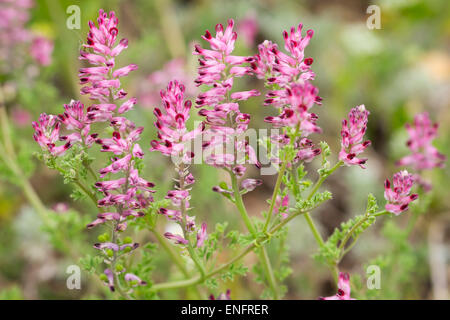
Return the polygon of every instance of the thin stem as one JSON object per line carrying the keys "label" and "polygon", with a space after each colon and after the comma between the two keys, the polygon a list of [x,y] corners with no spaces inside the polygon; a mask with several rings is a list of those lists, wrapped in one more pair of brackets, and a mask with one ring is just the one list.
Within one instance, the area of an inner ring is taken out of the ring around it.
{"label": "thin stem", "polygon": [[179,24],[179,20],[176,16],[173,2],[170,0],[158,0],[154,3],[159,15],[161,28],[168,47],[170,53],[173,58],[181,57],[185,56],[185,47],[183,38],[182,31]]}
{"label": "thin stem", "polygon": [[[344,238],[341,242],[338,248],[339,251],[342,251],[345,247],[347,243],[353,235],[353,234],[364,222],[368,220],[369,217],[374,216],[376,216],[375,217],[384,215],[389,214],[389,212],[385,210],[371,214],[367,214],[357,223],[350,229]],[[349,247],[341,253],[340,258],[339,257],[338,264],[342,259],[350,250],[355,244],[357,239],[359,235],[357,237],[353,239],[353,241]]]}
{"label": "thin stem", "polygon": [[[287,153],[285,153],[285,158],[279,171],[273,193],[270,206],[266,220],[266,222],[263,229],[263,232],[267,232],[267,231],[269,227],[277,197],[279,192],[283,177],[287,167],[288,161],[287,157]],[[289,146],[292,147],[298,134],[299,130],[299,125],[297,125],[294,134],[290,138]]]}
{"label": "thin stem", "polygon": [[269,285],[273,293],[275,301],[276,300],[280,299],[279,298],[278,290],[275,276],[274,275],[269,257],[267,251],[265,247],[261,247],[260,259],[261,263],[262,261],[262,266],[265,271]]}
{"label": "thin stem", "polygon": [[309,213],[308,212],[304,214],[304,216],[307,222],[309,227],[311,230],[316,241],[321,248],[324,244],[324,241],[318,230],[313,221]]}
{"label": "thin stem", "polygon": [[256,230],[247,212],[241,195],[239,189],[236,176],[231,172],[230,171],[230,175],[232,184],[233,192],[234,190],[235,203],[242,218],[247,228],[250,232],[251,234],[255,236],[256,234]]}
{"label": "thin stem", "polygon": [[287,161],[284,161],[278,174],[278,175],[274,189],[269,210],[267,215],[266,222],[263,229],[263,232],[266,232],[268,230],[276,201],[281,184],[287,165]]}
{"label": "thin stem", "polygon": [[[207,272],[203,280],[200,276],[196,276],[190,279],[165,283],[158,284],[154,285],[151,289],[152,291],[156,291],[186,287],[202,283],[205,280],[214,276],[218,274],[229,267],[233,264],[240,260],[255,249],[260,243],[268,239],[271,235],[267,234],[259,239],[248,246],[239,254],[229,261],[223,264],[212,271]],[[298,211],[290,216],[286,219],[281,222],[270,230],[270,234],[273,234],[284,226],[295,217],[306,212],[302,211]]]}
{"label": "thin stem", "polygon": [[185,264],[181,258],[179,254],[175,253],[172,247],[164,237],[157,231],[153,229],[149,229],[153,234],[162,248],[166,251],[170,258],[177,266],[186,278],[187,277],[189,276],[189,273],[185,266]]}
{"label": "thin stem", "polygon": [[[184,198],[181,202],[182,224],[183,231],[185,238],[188,242],[187,247],[189,254],[201,275],[203,278],[205,275],[205,270],[202,263],[199,258],[192,244],[191,239],[188,235],[187,224],[187,213],[186,202]],[[185,185],[184,186],[185,179],[185,167],[182,161],[179,166],[177,166],[179,176],[178,177],[179,189],[184,191]]]}
{"label": "thin stem", "polygon": [[[311,199],[315,194],[326,179],[331,174],[340,167],[343,163],[342,161],[338,161],[335,166],[330,169],[325,175],[321,175],[320,177],[310,192],[310,193],[307,198],[307,200],[311,200]],[[324,245],[324,241],[318,230],[315,225],[314,222],[309,213],[305,213],[304,216],[319,246],[321,247]]]}
{"label": "thin stem", "polygon": [[[235,198],[235,202],[239,212],[245,223],[250,233],[256,238],[257,232],[254,226],[249,217],[242,199],[242,195],[239,191],[239,189],[236,176],[230,172],[230,175]],[[277,286],[276,281],[270,261],[267,253],[267,249],[263,246],[261,249],[260,258],[270,287],[273,293],[275,299],[279,298]]]}

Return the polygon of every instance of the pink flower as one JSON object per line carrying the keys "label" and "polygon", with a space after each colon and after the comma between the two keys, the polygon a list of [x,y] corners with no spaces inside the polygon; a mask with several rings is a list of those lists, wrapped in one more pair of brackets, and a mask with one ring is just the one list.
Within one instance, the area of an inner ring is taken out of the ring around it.
{"label": "pink flower", "polygon": [[211,300],[231,300],[231,291],[229,289],[225,292],[227,293],[223,293],[219,294],[216,298],[215,296],[211,294],[209,298]]}
{"label": "pink flower", "polygon": [[276,198],[276,200],[275,205],[273,210],[274,214],[281,214],[282,218],[284,219],[288,217],[288,214],[285,212],[289,205],[289,196],[288,194],[283,197],[282,198],[279,194]]}
{"label": "pink flower", "polygon": [[441,168],[445,166],[446,157],[442,154],[432,145],[432,141],[437,137],[438,124],[436,123],[432,124],[430,119],[428,113],[424,112],[415,116],[413,125],[406,124],[406,129],[410,137],[406,144],[411,151],[411,155],[406,156],[397,162],[397,165],[402,166],[412,166],[416,170],[431,169],[436,167]]}
{"label": "pink flower", "polygon": [[51,62],[51,56],[53,49],[54,45],[52,41],[44,37],[38,36],[33,39],[30,49],[30,54],[40,65],[44,66],[48,66]]}
{"label": "pink flower", "polygon": [[293,82],[313,80],[315,76],[310,67],[313,61],[312,58],[304,58],[304,51],[313,35],[313,30],[308,30],[305,37],[302,37],[302,24],[299,24],[297,28],[291,27],[290,33],[283,31],[283,36],[285,44],[285,48],[291,55],[285,54],[278,49],[277,45],[267,40],[258,46],[259,52],[255,57],[255,61],[252,65],[253,70],[258,77],[263,79],[268,77],[268,83],[277,84],[284,88]]}
{"label": "pink flower", "polygon": [[407,210],[408,210],[408,204],[418,198],[418,194],[410,194],[410,192],[414,182],[413,175],[409,174],[405,169],[395,174],[393,178],[393,188],[391,188],[391,182],[386,178],[385,185],[385,192],[384,194],[385,198],[388,202],[385,207],[386,210],[393,213],[397,215]]}
{"label": "pink flower", "polygon": [[259,28],[258,22],[254,14],[248,14],[250,15],[246,15],[244,19],[239,22],[238,27],[238,33],[242,35],[244,42],[247,47],[252,47],[255,43],[255,39],[258,32]]}
{"label": "pink flower", "polygon": [[364,135],[366,131],[368,119],[369,111],[366,110],[364,104],[354,108],[348,113],[349,121],[345,119],[342,122],[341,139],[341,150],[339,154],[339,160],[343,161],[347,165],[358,165],[364,169],[367,159],[358,159],[356,156],[364,151],[371,143],[369,140],[363,141]]}
{"label": "pink flower", "polygon": [[59,140],[60,124],[57,120],[57,116],[49,115],[44,113],[40,115],[38,122],[32,122],[32,125],[35,130],[33,137],[36,142],[40,145],[43,150],[47,150],[49,152],[54,156],[58,156],[63,154],[72,146],[71,141],[59,146],[56,146],[56,142]]}
{"label": "pink flower", "polygon": [[313,160],[317,155],[321,154],[321,149],[319,148],[315,148],[315,147],[311,140],[310,140],[306,138],[302,138],[299,142],[296,150],[298,150],[297,154],[294,160],[294,162],[300,161],[309,162]]}
{"label": "pink flower", "polygon": [[20,127],[24,127],[29,125],[31,120],[31,115],[28,111],[23,109],[16,108],[11,111],[11,115],[12,119],[17,126]]}
{"label": "pink flower", "polygon": [[180,244],[187,245],[189,242],[181,236],[179,235],[173,234],[169,232],[167,232],[163,235],[168,239],[174,241],[175,244]]}
{"label": "pink flower", "polygon": [[242,188],[246,190],[248,192],[252,191],[258,186],[262,185],[262,180],[258,179],[244,179],[241,184]]}
{"label": "pink flower", "polygon": [[110,269],[106,269],[105,268],[104,273],[107,277],[108,282],[108,286],[113,293],[115,290],[114,281],[114,277],[113,273]]}
{"label": "pink flower", "polygon": [[161,69],[150,74],[144,82],[140,81],[139,86],[139,100],[141,105],[147,108],[154,108],[154,106],[159,104],[160,98],[160,90],[166,88],[167,84],[172,81],[176,81],[185,85],[185,97],[190,99],[198,94],[198,90],[195,85],[194,80],[194,76],[189,73],[187,64],[185,60],[181,58],[177,58],[166,63]]}
{"label": "pink flower", "polygon": [[197,248],[199,248],[203,246],[204,242],[207,238],[207,225],[206,223],[202,223],[201,228],[197,233]]}
{"label": "pink flower", "polygon": [[350,282],[350,278],[348,273],[344,273],[340,272],[339,274],[338,287],[338,291],[336,295],[327,297],[322,297],[318,299],[323,300],[356,300],[352,298],[350,296],[351,291]]}
{"label": "pink flower", "polygon": [[131,285],[134,287],[138,285],[143,286],[147,285],[147,282],[142,280],[137,276],[131,273],[126,273],[124,277],[125,281],[130,282],[135,282],[135,284]]}

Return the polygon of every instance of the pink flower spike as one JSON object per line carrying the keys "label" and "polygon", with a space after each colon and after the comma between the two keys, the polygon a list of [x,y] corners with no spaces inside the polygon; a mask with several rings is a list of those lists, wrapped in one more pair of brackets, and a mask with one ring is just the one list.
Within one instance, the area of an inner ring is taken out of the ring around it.
{"label": "pink flower spike", "polygon": [[349,120],[343,120],[342,123],[341,138],[342,136],[341,145],[341,150],[339,154],[339,160],[343,161],[347,165],[358,165],[364,169],[367,159],[358,159],[356,156],[364,151],[371,143],[369,140],[363,141],[364,135],[367,129],[367,126],[369,111],[366,110],[363,104],[352,109],[348,114]]}
{"label": "pink flower spike", "polygon": [[443,168],[445,165],[446,157],[437,150],[432,144],[433,140],[437,137],[438,124],[436,123],[432,124],[430,119],[428,113],[424,112],[415,116],[413,125],[407,124],[406,129],[410,137],[406,143],[412,154],[404,157],[397,162],[397,165],[402,166],[412,166],[414,170],[418,171],[426,169],[439,168]]}
{"label": "pink flower spike", "polygon": [[405,170],[395,173],[393,179],[393,188],[391,188],[391,182],[386,178],[385,185],[385,192],[384,194],[385,198],[388,202],[385,207],[386,210],[393,213],[397,215],[407,210],[409,203],[417,199],[419,195],[415,194],[410,194],[411,189],[414,183],[414,179],[412,174],[410,174]]}
{"label": "pink flower spike", "polygon": [[44,37],[35,37],[32,42],[30,49],[30,54],[39,64],[43,66],[47,66],[50,65],[51,61],[51,56],[53,51],[54,45],[52,41]]}
{"label": "pink flower spike", "polygon": [[323,300],[356,300],[352,298],[350,296],[351,291],[350,284],[350,278],[348,273],[339,272],[338,287],[338,291],[336,295],[327,297],[322,297],[318,299]]}

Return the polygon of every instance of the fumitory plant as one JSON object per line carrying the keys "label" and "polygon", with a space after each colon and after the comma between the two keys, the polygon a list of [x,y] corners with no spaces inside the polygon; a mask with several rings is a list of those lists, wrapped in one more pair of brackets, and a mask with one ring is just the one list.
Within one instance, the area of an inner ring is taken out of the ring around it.
{"label": "fumitory plant", "polygon": [[[48,167],[59,172],[66,182],[74,186],[73,198],[91,201],[97,210],[89,213],[91,219],[86,228],[102,230],[93,246],[98,252],[97,257],[87,256],[80,260],[86,270],[97,274],[108,288],[124,299],[156,298],[164,290],[186,288],[195,298],[203,298],[216,290],[219,281],[228,280],[253,272],[256,280],[264,285],[263,298],[281,299],[286,291],[283,281],[291,272],[285,239],[289,222],[303,215],[317,243],[317,258],[327,266],[336,284],[337,295],[322,299],[351,299],[350,275],[341,271],[340,263],[366,229],[383,216],[394,217],[407,212],[430,187],[420,176],[421,170],[443,166],[445,158],[430,144],[437,132],[426,114],[417,115],[414,126],[407,127],[411,138],[407,143],[413,154],[399,160],[399,165],[412,167],[414,174],[402,169],[384,182],[385,203],[380,209],[374,196],[370,193],[363,213],[342,224],[326,239],[318,230],[313,218],[314,210],[333,197],[329,191],[321,191],[321,187],[327,178],[342,167],[357,166],[364,170],[368,159],[362,155],[371,142],[365,138],[370,113],[363,104],[352,108],[342,123],[341,148],[335,160],[331,160],[331,151],[326,142],[313,142],[314,134],[321,132],[315,108],[323,108],[318,88],[314,86],[313,58],[305,56],[305,50],[313,36],[312,29],[304,33],[302,24],[283,32],[284,50],[267,40],[258,46],[258,53],[253,56],[233,55],[237,35],[231,18],[226,27],[218,23],[213,33],[207,30],[202,37],[208,47],[196,44],[192,53],[198,57],[198,75],[194,82],[200,92],[194,101],[187,99],[186,88],[193,86],[173,79],[161,93],[161,101],[153,110],[157,135],[154,140],[141,142],[141,135],[147,124],[137,125],[128,118],[138,100],[128,95],[120,80],[139,67],[134,64],[121,67],[118,57],[128,46],[128,39],[119,39],[119,22],[114,12],[100,10],[97,22],[89,22],[89,33],[78,58],[86,64],[79,71],[81,94],[88,96],[92,102],[88,107],[76,100],[69,101],[59,115],[42,114],[34,124],[34,138],[43,150],[39,155]],[[191,191],[197,181],[191,167],[204,163],[226,173],[228,180],[210,187],[234,205],[243,225],[243,230],[228,230],[227,219],[215,226],[207,225],[208,215],[191,206]],[[276,172],[276,181],[266,209],[257,217],[250,217],[242,197],[262,184],[262,180],[247,176],[248,166],[254,166],[263,172]],[[241,111],[241,102],[265,94],[264,105],[272,108],[274,114],[264,119],[272,127],[270,137],[252,140],[251,115]],[[155,192],[155,184],[145,178],[143,169],[152,166],[152,151],[171,158],[175,172],[173,187],[165,193]],[[183,277],[156,283],[152,274],[155,259],[159,254],[158,248],[165,250]],[[256,77],[264,82],[267,92],[263,93],[257,90],[235,91],[234,84],[240,77]],[[310,180],[304,164],[315,160],[320,163],[315,183]],[[268,249],[269,244],[277,246],[283,263],[274,268]],[[258,260],[251,270],[241,261],[243,257],[254,252]],[[202,121],[192,126],[189,120],[197,108]],[[151,232],[158,243],[143,242],[145,232]],[[261,150],[266,150],[270,171],[261,160]],[[233,255],[224,260],[220,252],[227,246]],[[228,291],[217,295],[217,299],[228,299],[234,294]]]}

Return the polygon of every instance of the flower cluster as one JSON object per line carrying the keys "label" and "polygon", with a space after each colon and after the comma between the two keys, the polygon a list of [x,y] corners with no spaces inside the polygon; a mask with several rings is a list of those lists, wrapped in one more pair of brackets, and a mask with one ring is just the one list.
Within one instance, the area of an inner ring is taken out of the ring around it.
{"label": "flower cluster", "polygon": [[0,67],[5,73],[19,68],[25,64],[24,52],[29,52],[30,56],[40,65],[46,66],[51,63],[51,56],[53,49],[53,42],[42,36],[34,35],[26,26],[29,19],[29,11],[34,5],[34,0],[0,0],[0,61],[2,61]]}
{"label": "flower cluster", "polygon": [[[266,117],[265,121],[272,124],[274,128],[295,128],[295,136],[290,138],[285,133],[271,138],[272,143],[279,147],[289,144],[293,138],[293,144],[299,146],[300,151],[294,162],[301,160],[311,160],[322,151],[314,147],[311,141],[299,138],[306,137],[313,133],[318,133],[322,131],[317,125],[317,115],[309,111],[315,104],[320,105],[322,99],[318,94],[318,89],[308,81],[314,80],[314,74],[311,70],[312,58],[304,58],[304,51],[314,33],[311,29],[306,32],[306,36],[302,37],[302,23],[297,28],[292,27],[289,34],[286,30],[283,33],[285,48],[290,54],[285,54],[279,50],[277,45],[269,41],[264,42],[258,46],[259,51],[251,67],[258,78],[265,79],[268,85],[274,88],[267,93],[264,105],[273,105],[278,111],[279,115]],[[282,161],[275,155],[271,160],[276,163]]]}
{"label": "flower cluster", "polygon": [[361,159],[357,158],[357,155],[363,152],[371,143],[369,140],[363,141],[364,135],[367,129],[367,126],[369,111],[366,110],[364,105],[360,105],[351,110],[348,115],[348,122],[345,118],[342,122],[341,139],[341,150],[339,154],[339,160],[343,161],[347,165],[358,165],[362,168],[365,168],[364,164],[366,163],[367,159]]}
{"label": "flower cluster", "polygon": [[432,124],[430,119],[428,113],[424,112],[415,116],[413,125],[406,124],[406,129],[410,137],[411,138],[407,141],[407,145],[411,152],[411,155],[405,156],[396,163],[400,166],[411,166],[414,170],[418,171],[426,169],[439,168],[443,168],[446,158],[443,154],[439,153],[437,149],[432,145],[432,141],[437,137],[438,123]]}
{"label": "flower cluster", "polygon": [[168,84],[167,89],[160,91],[164,109],[154,108],[154,114],[157,119],[155,125],[158,131],[158,135],[159,141],[153,139],[151,151],[156,150],[167,156],[172,156],[178,173],[177,185],[175,190],[170,190],[167,194],[166,198],[171,200],[174,209],[161,208],[159,213],[165,216],[170,220],[177,222],[182,226],[184,237],[170,232],[165,232],[165,237],[173,241],[177,244],[187,245],[189,242],[186,235],[197,232],[197,239],[196,246],[201,248],[207,236],[205,223],[204,222],[198,230],[195,223],[195,218],[186,214],[190,209],[190,186],[195,182],[195,178],[185,165],[188,164],[194,155],[190,148],[191,141],[201,134],[204,129],[203,122],[199,127],[189,132],[186,127],[186,123],[189,118],[192,105],[190,100],[184,100],[185,86],[177,81],[173,81]]}
{"label": "flower cluster", "polygon": [[[107,13],[100,9],[98,20],[98,28],[93,22],[89,22],[90,29],[84,49],[80,53],[80,59],[88,61],[92,66],[81,68],[79,72],[80,82],[84,86],[81,90],[81,94],[89,94],[91,99],[97,102],[86,108],[81,102],[72,100],[70,104],[64,106],[65,112],[57,116],[42,114],[37,122],[32,122],[35,130],[34,139],[53,156],[60,156],[74,145],[79,144],[84,153],[95,143],[101,145],[101,151],[111,153],[110,160],[107,166],[99,170],[101,180],[95,183],[95,187],[104,197],[97,202],[100,212],[95,220],[86,226],[90,228],[100,224],[110,223],[114,234],[112,240],[107,236],[102,236],[99,243],[94,244],[94,248],[103,251],[108,259],[104,261],[113,267],[120,256],[137,248],[139,244],[133,243],[131,239],[121,242],[117,233],[126,230],[128,220],[143,216],[145,210],[153,200],[154,184],[140,177],[136,163],[145,156],[138,142],[143,129],[124,117],[124,113],[131,109],[136,102],[135,97],[119,103],[128,94],[121,88],[119,79],[138,67],[134,64],[115,70],[115,57],[127,47],[128,40],[123,39],[116,45],[118,19],[113,12]],[[109,122],[113,132],[110,138],[99,137],[99,133],[91,133],[92,126],[98,122]],[[105,280],[113,291],[116,275],[125,271],[112,268],[105,270]],[[126,274],[123,280],[142,285],[146,284],[132,274]],[[56,146],[57,140],[64,141],[62,145]],[[112,174],[117,175],[115,179],[109,179]],[[66,130],[65,135],[61,134],[61,129]]]}
{"label": "flower cluster", "polygon": [[385,197],[388,202],[385,207],[386,210],[393,213],[397,215],[407,210],[408,210],[408,204],[418,198],[418,194],[410,194],[414,181],[413,176],[405,170],[394,174],[392,187],[390,181],[386,178],[385,185]]}
{"label": "flower cluster", "polygon": [[161,69],[150,74],[145,81],[139,81],[139,94],[138,94],[140,105],[146,108],[154,108],[154,106],[159,104],[160,98],[160,90],[164,89],[170,81],[177,81],[185,85],[185,96],[188,98],[192,98],[198,94],[198,90],[194,82],[194,76],[188,72],[188,67],[186,61],[180,57],[167,62]]}
{"label": "flower cluster", "polygon": [[[254,57],[237,56],[231,55],[238,35],[233,31],[234,21],[230,19],[225,30],[221,24],[216,25],[216,35],[214,36],[207,30],[202,38],[210,44],[211,49],[205,49],[196,44],[194,54],[200,56],[199,63],[199,75],[195,81],[199,85],[208,85],[210,89],[199,94],[196,101],[197,108],[201,108],[199,114],[205,117],[205,123],[209,126],[204,135],[204,145],[207,155],[206,162],[211,165],[230,169],[234,171],[235,164],[243,164],[248,156],[251,163],[259,165],[254,151],[246,139],[237,139],[247,130],[251,115],[240,112],[238,102],[261,94],[256,90],[237,92],[231,92],[235,78],[244,76],[252,73],[252,68],[246,64],[253,62]],[[238,156],[236,150],[243,150],[242,155]],[[241,168],[238,170],[246,170]]]}
{"label": "flower cluster", "polygon": [[119,108],[115,110],[117,106],[110,105],[116,100],[120,100],[125,98],[127,94],[124,90],[120,88],[120,78],[126,76],[132,71],[137,69],[137,65],[133,64],[114,70],[115,64],[115,59],[122,51],[128,47],[128,39],[121,39],[116,46],[118,31],[118,20],[113,11],[108,14],[100,10],[98,20],[98,27],[91,21],[88,23],[90,28],[87,39],[87,43],[83,45],[84,49],[80,51],[79,59],[88,61],[92,66],[79,69],[80,84],[85,85],[81,90],[81,94],[90,95],[90,99],[95,100],[99,100],[100,104],[93,106],[91,113],[91,120],[97,119],[119,121],[124,119],[112,119],[112,111],[116,111],[120,115],[131,109],[136,102],[135,98],[130,99],[121,104]]}

